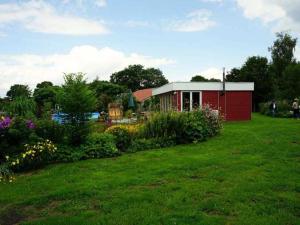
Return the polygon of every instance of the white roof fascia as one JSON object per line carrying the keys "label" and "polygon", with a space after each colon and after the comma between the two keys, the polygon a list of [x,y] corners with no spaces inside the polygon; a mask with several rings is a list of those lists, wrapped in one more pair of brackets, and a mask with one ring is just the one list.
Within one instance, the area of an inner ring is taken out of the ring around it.
{"label": "white roof fascia", "polygon": [[[157,95],[173,91],[222,91],[223,89],[223,83],[221,82],[173,82],[175,83],[170,83],[162,86],[158,88],[153,89],[153,95]],[[225,85],[225,90],[228,91],[254,91],[254,83],[252,82],[226,82]]]}

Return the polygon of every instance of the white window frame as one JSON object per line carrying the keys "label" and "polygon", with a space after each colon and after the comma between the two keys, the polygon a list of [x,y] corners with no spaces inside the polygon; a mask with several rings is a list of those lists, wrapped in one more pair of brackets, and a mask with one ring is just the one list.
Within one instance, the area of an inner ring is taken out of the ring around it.
{"label": "white window frame", "polygon": [[183,93],[189,93],[190,95],[190,111],[194,110],[193,109],[193,93],[197,92],[198,94],[199,92],[199,107],[201,110],[202,106],[202,91],[181,91],[181,112],[183,112]]}

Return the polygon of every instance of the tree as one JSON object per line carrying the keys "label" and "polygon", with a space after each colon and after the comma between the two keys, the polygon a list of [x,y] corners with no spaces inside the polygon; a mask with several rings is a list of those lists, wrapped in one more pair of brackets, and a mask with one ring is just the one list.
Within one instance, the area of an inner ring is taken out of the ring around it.
{"label": "tree", "polygon": [[242,78],[241,77],[240,69],[236,68],[234,68],[228,73],[227,73],[226,77],[226,81],[231,82],[237,82],[241,81]]}
{"label": "tree", "polygon": [[240,81],[250,82],[254,82],[255,88],[254,87],[253,99],[253,103],[254,111],[258,110],[258,107],[259,103],[266,101],[273,97],[273,82],[274,84],[272,77],[269,72],[269,67],[267,58],[258,56],[254,56],[249,58],[248,58],[244,65],[242,67],[240,71]]}
{"label": "tree", "polygon": [[64,75],[64,82],[62,89],[61,95],[59,98],[60,105],[64,113],[68,114],[68,118],[70,119],[70,122],[75,124],[80,123],[84,123],[87,119],[89,117],[88,113],[90,113],[95,110],[96,102],[96,98],[94,93],[89,87],[86,82],[84,78],[85,74],[81,73],[71,73]]}
{"label": "tree", "polygon": [[282,85],[282,97],[289,100],[292,100],[297,97],[298,99],[300,96],[300,63],[296,63],[298,64],[291,64],[288,66],[286,68],[283,73],[283,77],[281,87]]}
{"label": "tree", "polygon": [[61,91],[59,94],[59,102],[63,112],[66,114],[65,118],[68,123],[69,121],[69,137],[71,144],[76,145],[80,145],[85,139],[89,132],[89,127],[87,122],[90,116],[90,114],[96,107],[96,98],[94,93],[87,84],[83,73],[73,73],[69,74],[64,74],[64,83]]}
{"label": "tree", "polygon": [[38,84],[37,85],[34,91],[33,96],[37,104],[39,113],[40,114],[43,112],[41,111],[45,111],[44,108],[50,107],[50,109],[53,109],[54,108],[56,103],[57,103],[57,99],[58,93],[60,88],[57,86],[53,86],[53,84],[52,83],[48,81],[45,81]]}
{"label": "tree", "polygon": [[97,79],[95,80],[89,84],[91,89],[95,92],[97,100],[97,109],[99,112],[102,111],[107,111],[108,104],[116,100],[117,96],[127,91],[127,88],[123,86],[116,84],[111,83],[107,81],[102,81]]}
{"label": "tree", "polygon": [[129,66],[123,70],[112,74],[110,78],[110,80],[112,83],[125,86],[132,91],[140,90],[141,89],[158,87],[168,83],[168,81],[164,76],[161,70],[153,68],[144,69],[144,66],[140,65],[131,65]]}
{"label": "tree", "polygon": [[294,53],[297,41],[297,38],[293,38],[287,33],[282,33],[277,33],[276,36],[277,38],[269,49],[271,53],[272,60],[272,64],[274,68],[276,75],[278,79],[282,78],[282,76],[283,72],[288,65],[295,62]]}
{"label": "tree", "polygon": [[191,78],[191,82],[221,82],[221,81],[220,79],[212,78],[208,79],[200,75],[195,75],[195,76]]}
{"label": "tree", "polygon": [[200,75],[196,75],[191,78],[191,82],[203,82],[208,81],[208,79]]}
{"label": "tree", "polygon": [[31,117],[33,117],[35,114],[36,109],[36,105],[33,99],[32,98],[28,98],[24,96],[17,96],[19,97],[15,97],[6,107],[6,111],[12,116]]}
{"label": "tree", "polygon": [[14,84],[16,85],[11,86],[9,91],[8,91],[6,95],[12,100],[16,98],[17,97],[25,97],[29,98],[31,95],[31,91],[28,85]]}

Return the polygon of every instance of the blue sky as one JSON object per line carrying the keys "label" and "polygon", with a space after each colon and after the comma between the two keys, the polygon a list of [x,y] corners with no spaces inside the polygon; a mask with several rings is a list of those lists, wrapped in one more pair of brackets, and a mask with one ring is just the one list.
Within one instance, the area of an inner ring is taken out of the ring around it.
{"label": "blue sky", "polygon": [[[166,77],[171,81],[186,81],[196,74],[201,74],[209,78],[213,77],[220,78],[222,67],[230,68],[241,66],[248,56],[256,55],[269,56],[268,48],[275,38],[275,32],[282,31],[290,31],[293,36],[299,37],[300,29],[300,17],[295,9],[300,8],[300,0],[251,0],[105,0],[27,0],[12,1],[0,0],[0,95],[4,96],[10,85],[17,83],[26,83],[32,88],[40,81],[49,80],[57,84],[61,84],[63,72],[85,72],[89,81],[98,76],[102,79],[108,79],[111,73],[122,69],[130,64],[139,63],[143,64],[147,67],[157,67],[162,69]],[[295,54],[299,56],[299,49]]]}

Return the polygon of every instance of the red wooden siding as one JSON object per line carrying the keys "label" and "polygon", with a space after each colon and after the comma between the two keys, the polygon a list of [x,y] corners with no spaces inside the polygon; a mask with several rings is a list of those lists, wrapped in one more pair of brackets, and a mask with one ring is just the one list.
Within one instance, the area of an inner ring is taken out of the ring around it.
{"label": "red wooden siding", "polygon": [[228,91],[230,92],[226,92],[226,120],[250,120],[251,118],[252,104],[252,93],[248,91]]}
{"label": "red wooden siding", "polygon": [[217,110],[218,108],[218,100],[219,102],[218,95],[218,91],[203,91],[202,94],[202,105],[210,105],[211,108],[212,106],[212,108]]}
{"label": "red wooden siding", "polygon": [[252,104],[252,92],[248,91],[226,91],[222,96],[221,91],[203,91],[202,94],[202,105],[208,104],[214,109],[219,109],[225,120],[231,121],[232,120],[250,120],[251,118]]}

